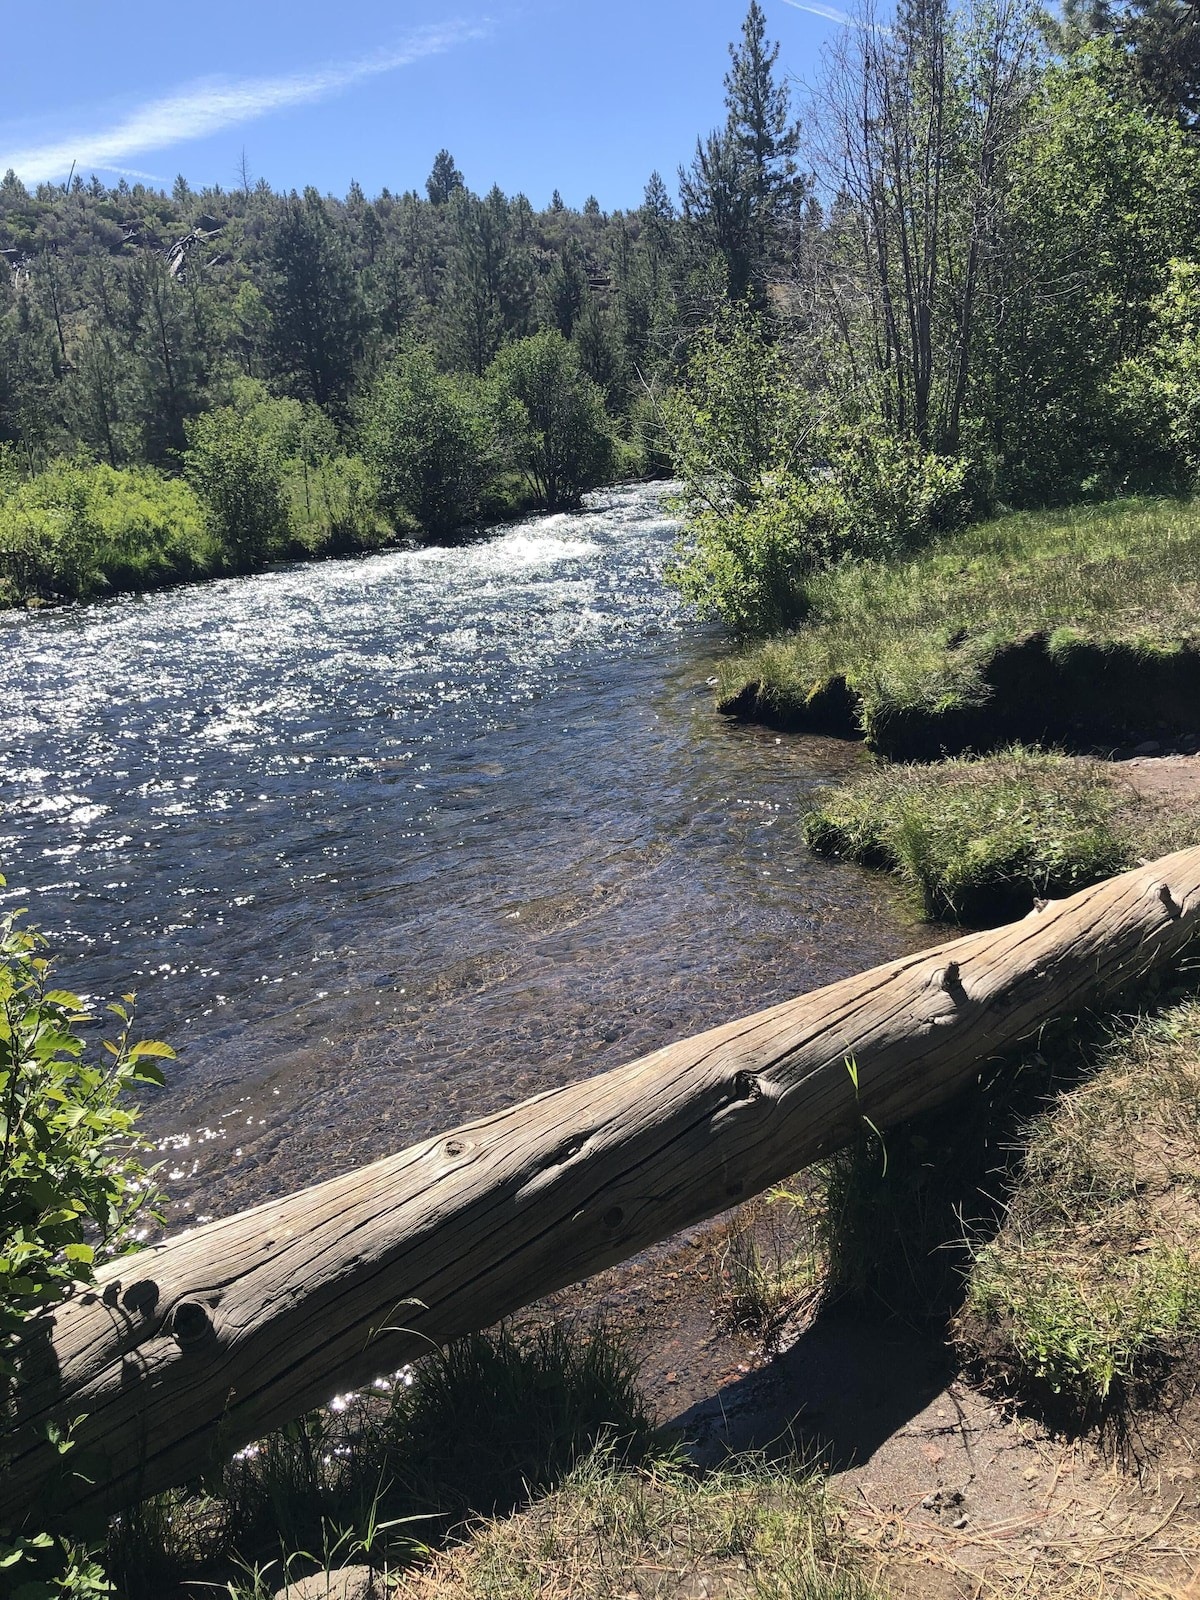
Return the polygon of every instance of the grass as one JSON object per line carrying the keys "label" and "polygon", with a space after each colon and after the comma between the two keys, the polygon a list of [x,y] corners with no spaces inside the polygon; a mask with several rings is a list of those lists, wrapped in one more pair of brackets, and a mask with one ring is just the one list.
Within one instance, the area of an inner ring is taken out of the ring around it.
{"label": "grass", "polygon": [[602,1454],[583,1462],[557,1492],[518,1517],[479,1526],[466,1543],[438,1558],[428,1571],[409,1577],[399,1592],[433,1600],[631,1600],[692,1600],[697,1594],[736,1600],[878,1600],[879,1593],[849,1546],[819,1478],[797,1463],[771,1464],[758,1458],[738,1460],[717,1471],[700,1476],[669,1460],[634,1470],[621,1470]]}
{"label": "grass", "polygon": [[1136,795],[1110,764],[1014,746],[992,756],[955,758],[931,765],[909,764],[874,766],[850,784],[825,792],[804,825],[808,844],[816,853],[838,856],[894,872],[912,889],[927,917],[978,924],[1004,920],[1029,910],[1035,899],[1070,892],[1148,859],[1200,841],[1200,803],[1153,803]]}
{"label": "grass", "polygon": [[1029,1126],[1023,1175],[999,1232],[975,1251],[958,1336],[967,1355],[998,1382],[1081,1423],[1137,1403],[1142,1388],[1160,1381],[1165,1362],[1200,1336],[1200,1001],[1193,994],[1158,1013],[1117,1027],[1097,1055],[1094,1076],[1062,1096]]}
{"label": "grass", "polygon": [[777,1188],[739,1207],[729,1222],[713,1230],[710,1246],[714,1270],[715,1308],[721,1320],[737,1330],[757,1336],[767,1349],[773,1346],[786,1326],[814,1309],[823,1296],[827,1277],[823,1225],[824,1214],[807,1179],[802,1175],[785,1188]]}
{"label": "grass", "polygon": [[160,1495],[113,1524],[107,1565],[124,1600],[155,1600],[186,1583],[253,1580],[253,1573],[272,1576],[271,1593],[282,1578],[354,1562],[395,1569],[444,1541],[475,1517],[508,1514],[535,1494],[552,1490],[589,1453],[603,1445],[614,1461],[639,1460],[658,1447],[649,1415],[637,1387],[635,1366],[620,1340],[602,1327],[582,1331],[556,1322],[518,1337],[506,1329],[465,1339],[427,1357],[400,1381],[334,1402],[240,1453],[206,1489]]}
{"label": "grass", "polygon": [[[1069,677],[1081,643],[1124,649],[1142,671],[1196,641],[1200,598],[1200,508],[1195,501],[1133,499],[1064,510],[1011,514],[962,531],[915,557],[892,563],[845,563],[811,580],[805,624],[723,662],[719,682],[722,707],[801,726],[827,712],[832,687],[848,685],[850,709],[870,741],[886,754],[924,754],[915,745],[941,737],[947,748],[971,747],[979,712],[1032,714],[1039,709],[1026,703],[1002,706],[990,671],[1002,647],[1035,634],[1045,638],[1050,667]],[[1094,673],[1084,672],[1079,693],[1095,686]]]}

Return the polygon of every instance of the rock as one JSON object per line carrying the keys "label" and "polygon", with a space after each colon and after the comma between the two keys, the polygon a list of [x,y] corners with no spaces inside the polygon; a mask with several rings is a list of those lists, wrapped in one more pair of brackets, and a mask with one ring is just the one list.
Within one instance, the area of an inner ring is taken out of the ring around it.
{"label": "rock", "polygon": [[276,1592],[274,1600],[378,1600],[385,1592],[384,1586],[375,1583],[371,1569],[364,1565],[353,1565],[327,1572],[319,1572],[299,1580],[287,1583]]}
{"label": "rock", "polygon": [[1148,739],[1135,746],[1133,752],[1134,756],[1149,756],[1158,754],[1161,748],[1159,740]]}

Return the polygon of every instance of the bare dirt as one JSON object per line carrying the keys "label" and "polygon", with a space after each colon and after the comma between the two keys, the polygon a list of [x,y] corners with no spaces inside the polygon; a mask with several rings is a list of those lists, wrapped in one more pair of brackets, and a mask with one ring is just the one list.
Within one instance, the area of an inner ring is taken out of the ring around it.
{"label": "bare dirt", "polygon": [[1136,756],[1114,763],[1114,775],[1127,781],[1141,797],[1155,801],[1180,800],[1190,802],[1200,800],[1200,754],[1186,753],[1172,753],[1161,755]]}
{"label": "bare dirt", "polygon": [[834,1310],[784,1330],[774,1354],[723,1326],[716,1314],[714,1233],[697,1232],[685,1240],[554,1297],[533,1314],[602,1316],[628,1336],[642,1362],[642,1383],[664,1425],[680,1433],[700,1464],[715,1464],[731,1452],[797,1453],[828,1471],[851,1538],[875,1557],[886,1593],[907,1600],[1053,1600],[1200,1600],[1200,1403],[1182,1368],[1172,1396],[1118,1437],[1066,1439],[974,1386],[960,1371],[944,1336]]}

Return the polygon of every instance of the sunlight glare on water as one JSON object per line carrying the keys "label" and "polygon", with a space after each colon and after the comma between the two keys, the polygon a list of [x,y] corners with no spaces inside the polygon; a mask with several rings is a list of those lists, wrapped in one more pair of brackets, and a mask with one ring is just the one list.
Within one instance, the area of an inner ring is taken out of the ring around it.
{"label": "sunlight glare on water", "polygon": [[137,989],[140,1029],[172,1040],[181,1054],[149,1115],[176,1153],[170,1184],[183,1212],[212,1213],[323,1177],[429,1131],[907,949],[919,938],[866,875],[807,858],[799,834],[806,793],[857,758],[852,749],[727,725],[712,709],[713,632],[686,620],[660,577],[674,534],[659,485],[601,491],[577,514],[540,517],[469,544],[309,565],[43,614],[0,616],[12,708],[0,750],[0,868],[10,880],[3,894],[56,934],[61,980],[98,997]]}

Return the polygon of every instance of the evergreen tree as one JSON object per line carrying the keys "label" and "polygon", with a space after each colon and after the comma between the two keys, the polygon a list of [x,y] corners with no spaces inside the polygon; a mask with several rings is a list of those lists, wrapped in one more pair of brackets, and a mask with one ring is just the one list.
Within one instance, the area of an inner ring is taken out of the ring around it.
{"label": "evergreen tree", "polygon": [[789,92],[786,83],[776,82],[775,72],[780,46],[766,39],[766,17],[757,0],[751,0],[738,46],[730,45],[731,67],[725,78],[728,131],[735,148],[742,181],[748,192],[749,212],[760,269],[770,254],[774,233],[783,221],[792,197],[800,129],[791,121]]}
{"label": "evergreen tree", "polygon": [[346,401],[361,350],[365,321],[359,285],[343,238],[337,233],[319,193],[310,186],[301,199],[293,193],[281,208],[266,246],[271,271],[264,292],[275,368],[297,391],[323,407],[337,407]]}
{"label": "evergreen tree", "polygon": [[745,178],[740,142],[729,128],[712,132],[706,140],[698,140],[691,168],[680,168],[679,180],[683,214],[702,257],[719,257],[724,265],[729,296],[736,300],[746,296],[757,259],[755,221],[752,192]]}
{"label": "evergreen tree", "polygon": [[426,190],[430,202],[435,205],[447,204],[453,194],[465,188],[464,179],[449,151],[443,147],[435,158],[432,170],[426,182]]}

